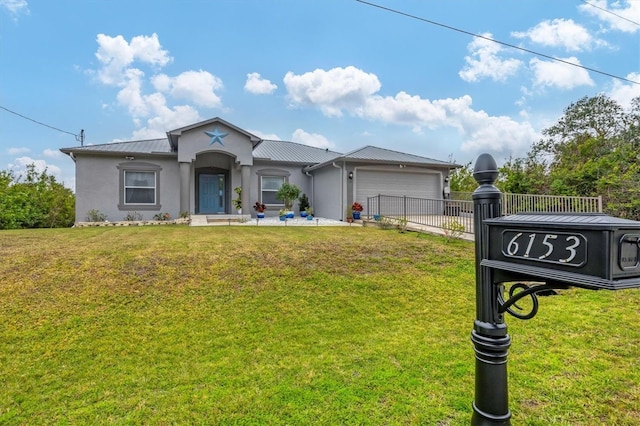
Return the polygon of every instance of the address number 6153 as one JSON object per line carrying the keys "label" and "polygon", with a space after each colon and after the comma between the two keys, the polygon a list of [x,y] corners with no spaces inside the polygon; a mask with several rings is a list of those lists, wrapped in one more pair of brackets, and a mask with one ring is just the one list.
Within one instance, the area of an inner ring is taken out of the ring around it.
{"label": "address number 6153", "polygon": [[525,259],[533,261],[548,262],[573,266],[582,266],[586,261],[586,238],[581,234],[554,232],[548,232],[517,230],[504,230],[502,237],[502,252],[504,256]]}

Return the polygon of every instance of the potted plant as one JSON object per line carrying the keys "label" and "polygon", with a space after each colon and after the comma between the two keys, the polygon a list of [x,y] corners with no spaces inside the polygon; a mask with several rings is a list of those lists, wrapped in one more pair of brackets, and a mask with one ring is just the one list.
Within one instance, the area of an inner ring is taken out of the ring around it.
{"label": "potted plant", "polygon": [[352,223],[354,221],[353,214],[353,210],[351,206],[346,209],[346,219],[348,223]]}
{"label": "potted plant", "polygon": [[259,218],[263,218],[266,216],[265,215],[264,211],[267,209],[265,204],[258,201],[254,204],[253,208],[257,213],[257,217]]}
{"label": "potted plant", "polygon": [[306,207],[305,211],[307,220],[313,220],[313,208],[309,206],[310,207]]}
{"label": "potted plant", "polygon": [[303,193],[298,200],[299,201],[298,208],[299,206],[300,216],[302,217],[306,217],[309,213],[305,210],[310,207],[309,200],[307,196],[307,195]]}
{"label": "potted plant", "polygon": [[363,209],[363,207],[360,203],[356,202],[354,202],[352,206],[353,219],[356,220],[360,220],[360,216]]}
{"label": "potted plant", "polygon": [[284,207],[286,211],[287,217],[293,218],[294,215],[292,209],[293,202],[299,197],[301,192],[299,187],[294,184],[284,182],[278,190],[275,195],[276,199],[280,200],[284,203]]}
{"label": "potted plant", "polygon": [[288,213],[285,209],[280,209],[279,212],[279,217],[280,221],[286,221]]}
{"label": "potted plant", "polygon": [[237,187],[233,189],[236,194],[237,194],[237,198],[233,199],[232,203],[238,214],[242,214],[242,202],[241,197],[242,193],[242,189],[241,187]]}

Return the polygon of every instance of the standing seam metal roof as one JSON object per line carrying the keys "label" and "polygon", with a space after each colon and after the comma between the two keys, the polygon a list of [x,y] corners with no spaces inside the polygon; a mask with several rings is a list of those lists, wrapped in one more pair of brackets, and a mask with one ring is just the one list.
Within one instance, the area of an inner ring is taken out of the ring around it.
{"label": "standing seam metal roof", "polygon": [[292,142],[269,140],[264,140],[255,147],[253,154],[254,159],[267,159],[273,161],[306,164],[306,165],[319,163],[332,160],[342,155],[341,153]]}

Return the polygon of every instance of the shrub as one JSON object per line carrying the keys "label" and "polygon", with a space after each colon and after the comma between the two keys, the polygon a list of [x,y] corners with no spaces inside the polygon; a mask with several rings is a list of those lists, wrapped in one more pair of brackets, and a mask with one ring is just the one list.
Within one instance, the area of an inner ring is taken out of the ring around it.
{"label": "shrub", "polygon": [[444,232],[447,243],[453,239],[459,239],[461,235],[466,231],[465,226],[459,220],[451,219],[446,221],[442,224],[442,228]]}
{"label": "shrub", "polygon": [[155,214],[153,218],[158,221],[166,221],[170,220],[171,217],[169,213],[168,212],[166,213],[159,213]]}
{"label": "shrub", "polygon": [[125,215],[124,220],[127,221],[139,221],[143,219],[143,218],[142,214],[136,211],[130,211]]}
{"label": "shrub", "polygon": [[86,220],[89,222],[102,222],[106,221],[107,216],[103,213],[96,209],[92,209],[87,212]]}

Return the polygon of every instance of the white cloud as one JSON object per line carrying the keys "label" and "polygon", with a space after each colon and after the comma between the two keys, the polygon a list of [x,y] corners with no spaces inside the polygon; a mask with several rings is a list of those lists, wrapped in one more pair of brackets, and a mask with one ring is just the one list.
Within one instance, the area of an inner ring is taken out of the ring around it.
{"label": "white cloud", "polygon": [[292,141],[295,142],[314,147],[326,149],[335,149],[335,144],[331,142],[325,137],[322,135],[314,133],[308,133],[301,129],[296,129],[292,135]]}
{"label": "white cloud", "polygon": [[[424,127],[435,130],[446,128],[455,128],[465,142],[462,148],[467,151],[484,150],[507,155],[524,153],[539,136],[528,121],[519,122],[507,117],[493,117],[482,111],[472,110],[472,98],[467,95],[461,97],[431,100],[401,91],[394,96],[383,96],[376,94],[380,86],[377,77],[351,67],[327,71],[319,70],[299,76],[288,73],[285,82],[291,99],[297,105],[318,106],[327,116],[341,116],[344,112],[364,119],[393,124],[410,126],[417,133]],[[351,95],[346,101],[341,90],[348,80],[344,74],[351,75]],[[301,140],[305,133],[299,129],[297,137]]]}
{"label": "white cloud", "polygon": [[243,90],[253,94],[271,94],[277,89],[277,85],[272,83],[270,80],[262,78],[260,74],[255,72],[253,73],[247,74],[247,79]]}
{"label": "white cloud", "polygon": [[[617,102],[624,108],[630,108],[632,99],[640,96],[640,85],[637,84],[627,83],[617,79],[613,81],[613,86],[609,94],[610,97]],[[640,73],[630,73],[625,77],[629,80],[640,82]]]}
{"label": "white cloud", "polygon": [[4,8],[9,11],[11,15],[15,18],[21,13],[29,14],[28,2],[25,0],[0,0],[0,7]]}
{"label": "white cloud", "polygon": [[25,147],[11,147],[7,149],[7,153],[10,155],[16,155],[23,154],[27,153],[31,151],[29,148]]}
{"label": "white cloud", "polygon": [[247,133],[248,132],[262,139],[267,140],[282,140],[277,134],[271,133],[270,134],[262,132],[259,130],[253,130],[247,129]]}
{"label": "white cloud", "polygon": [[319,69],[300,75],[289,72],[284,76],[284,81],[292,106],[305,105],[314,105],[319,107],[324,114],[330,117],[341,117],[344,109],[352,109],[358,107],[370,96],[378,91],[382,85],[374,74],[366,73],[350,65],[346,68],[334,68],[328,71]]}
{"label": "white cloud", "polygon": [[[130,44],[121,36],[112,37],[102,34],[97,35],[98,48],[96,55],[102,66],[96,73],[100,82],[106,85],[120,88],[116,98],[119,104],[127,108],[137,129],[132,134],[133,139],[144,139],[164,137],[167,130],[178,128],[188,124],[202,120],[198,110],[192,105],[210,108],[222,108],[222,100],[216,92],[223,88],[222,80],[207,71],[185,71],[175,77],[160,73],[149,79],[156,92],[144,93],[147,82],[144,70],[133,66],[137,64],[149,66],[156,70],[168,64],[173,60],[167,51],[162,48],[156,33],[149,36],[137,36],[132,38]],[[184,105],[172,105],[174,100],[186,101]]]}
{"label": "white cloud", "polygon": [[540,134],[536,132],[530,123],[513,121],[510,117],[500,116],[489,116],[485,111],[474,111],[470,109],[460,115],[460,124],[462,128],[462,134],[465,141],[462,145],[462,150],[468,152],[478,152],[489,151],[507,157],[511,155],[519,155],[528,150],[533,142],[540,138]]}
{"label": "white cloud", "polygon": [[104,84],[116,86],[126,84],[126,72],[130,65],[136,60],[148,65],[158,67],[162,67],[171,62],[172,60],[167,51],[162,49],[157,34],[153,33],[151,37],[143,36],[137,36],[132,38],[131,43],[129,43],[120,35],[113,37],[98,33],[97,40],[99,47],[95,55],[98,60],[102,63],[102,67],[98,72],[98,78]]}
{"label": "white cloud", "polygon": [[43,151],[43,155],[46,157],[53,158],[58,158],[62,157],[62,153],[58,150],[50,149],[48,148]]}
{"label": "white cloud", "polygon": [[[471,55],[465,57],[466,66],[459,72],[459,76],[465,81],[470,82],[476,82],[484,78],[490,78],[495,81],[504,81],[508,78],[516,74],[522,63],[519,59],[502,59],[498,56],[504,49],[498,44],[489,40],[481,38],[475,38],[467,47]],[[492,38],[492,34],[486,33],[482,37]]]}
{"label": "white cloud", "polygon": [[37,160],[27,156],[15,158],[14,163],[8,164],[8,168],[14,172],[17,176],[22,175],[25,173],[28,165],[33,164],[37,173],[41,173],[46,170],[48,174],[50,174],[56,177],[56,179],[60,179],[61,173],[61,169],[55,165],[47,164],[45,160]]}
{"label": "white cloud", "polygon": [[607,45],[604,41],[593,38],[583,26],[577,24],[571,19],[555,19],[541,22],[525,32],[513,32],[511,35],[517,38],[527,38],[532,42],[543,46],[563,48],[568,51],[573,51],[577,52],[589,49],[595,45]]}
{"label": "white cloud", "polygon": [[629,33],[634,33],[640,30],[638,23],[640,15],[640,1],[636,1],[627,0],[625,5],[623,1],[613,1],[610,8],[608,5],[608,0],[590,0],[588,4],[579,5],[578,9],[588,14],[595,16],[607,24],[611,29]]}
{"label": "white cloud", "polygon": [[[543,61],[537,58],[533,58],[529,64],[534,73],[534,86],[541,87],[553,87],[565,90],[572,89],[579,86],[594,86],[595,84],[585,69],[556,61]],[[559,58],[565,61],[580,65],[580,61],[573,56],[568,58]]]}
{"label": "white cloud", "polygon": [[206,71],[201,70],[197,71],[187,71],[180,74],[176,77],[170,77],[164,74],[157,75],[151,80],[157,91],[168,93],[175,98],[189,100],[200,106],[214,108],[221,107],[222,103],[220,97],[214,92],[223,88],[223,83],[219,78]]}

